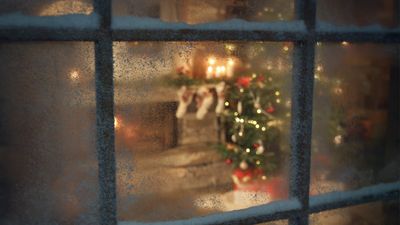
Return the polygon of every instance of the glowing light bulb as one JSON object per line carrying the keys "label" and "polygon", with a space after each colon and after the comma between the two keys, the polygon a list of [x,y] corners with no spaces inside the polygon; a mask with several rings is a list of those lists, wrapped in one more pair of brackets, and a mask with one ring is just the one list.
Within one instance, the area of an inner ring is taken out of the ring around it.
{"label": "glowing light bulb", "polygon": [[224,104],[226,105],[224,106],[229,106],[229,102],[226,101]]}
{"label": "glowing light bulb", "polygon": [[349,42],[345,41],[344,41],[340,43],[344,46],[348,46],[349,44]]}
{"label": "glowing light bulb", "polygon": [[276,96],[279,96],[280,94],[279,90],[278,92],[277,90],[275,93]]}
{"label": "glowing light bulb", "polygon": [[226,69],[226,67],[225,66],[221,66],[220,68],[220,72],[225,73]]}
{"label": "glowing light bulb", "polygon": [[276,103],[280,103],[282,101],[279,99],[280,98],[276,99]]}
{"label": "glowing light bulb", "polygon": [[233,66],[234,64],[234,60],[230,58],[228,60],[228,64],[229,66]]}
{"label": "glowing light bulb", "polygon": [[115,129],[119,129],[121,126],[121,122],[119,118],[118,117],[114,117],[114,127]]}
{"label": "glowing light bulb", "polygon": [[246,152],[249,153],[250,153],[251,150],[248,148],[246,148]]}
{"label": "glowing light bulb", "polygon": [[79,79],[79,75],[78,71],[74,70],[72,71],[71,71],[70,75],[70,79],[73,80],[78,80]]}
{"label": "glowing light bulb", "polygon": [[261,109],[257,109],[257,113],[260,114],[262,113],[262,110]]}
{"label": "glowing light bulb", "polygon": [[257,124],[254,126],[258,129],[261,127],[259,126],[261,125]]}
{"label": "glowing light bulb", "polygon": [[289,47],[285,45],[283,48],[283,49],[285,52],[289,51]]}
{"label": "glowing light bulb", "polygon": [[261,129],[262,131],[266,131],[266,127],[262,127]]}
{"label": "glowing light bulb", "polygon": [[210,57],[208,60],[208,62],[210,65],[214,65],[216,63],[216,59],[214,57]]}

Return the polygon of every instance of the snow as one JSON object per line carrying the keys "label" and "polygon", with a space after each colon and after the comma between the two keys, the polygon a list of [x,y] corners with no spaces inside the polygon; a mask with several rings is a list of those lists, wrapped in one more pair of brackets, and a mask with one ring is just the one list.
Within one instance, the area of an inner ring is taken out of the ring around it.
{"label": "snow", "polygon": [[400,31],[400,28],[398,28],[390,29],[378,24],[374,24],[367,26],[360,26],[352,25],[340,26],[332,24],[327,22],[322,22],[320,21],[316,23],[316,27],[317,31],[322,32],[375,32],[396,31]]}
{"label": "snow", "polygon": [[77,14],[73,14],[61,16],[32,16],[24,15],[18,12],[19,13],[6,14],[0,15],[0,29],[11,28],[31,27],[40,28],[76,28],[80,29],[89,28],[98,28],[99,24],[98,15],[94,13],[90,15]]}
{"label": "snow", "polygon": [[118,222],[118,225],[180,225],[213,224],[232,221],[236,221],[241,219],[257,217],[267,215],[272,215],[278,212],[282,212],[288,211],[299,210],[301,206],[299,201],[296,199],[292,200],[288,200],[273,202],[265,205],[257,206],[241,210],[232,211],[224,213],[219,214],[215,214],[203,217],[197,217],[192,219],[171,221],[165,222],[159,222],[149,223],[129,221],[122,221]]}
{"label": "snow", "polygon": [[302,21],[282,22],[281,21],[275,22],[249,22],[244,20],[238,19],[233,19],[222,22],[208,23],[198,24],[194,25],[190,25],[186,23],[172,23],[164,22],[158,19],[152,18],[148,18],[129,16],[124,16],[122,17],[114,17],[112,24],[112,29],[144,29],[179,30],[184,29],[207,30],[245,30],[249,31],[254,30],[268,30],[282,32],[282,31],[299,32],[305,32],[305,26]]}
{"label": "snow", "polygon": [[394,182],[396,183],[385,184],[381,184],[363,188],[354,191],[338,192],[334,192],[322,195],[311,197],[309,204],[310,208],[317,208],[324,205],[328,204],[337,203],[344,201],[349,202],[354,202],[363,198],[370,195],[374,196],[378,196],[392,191],[396,191],[396,190],[400,192],[400,182]]}

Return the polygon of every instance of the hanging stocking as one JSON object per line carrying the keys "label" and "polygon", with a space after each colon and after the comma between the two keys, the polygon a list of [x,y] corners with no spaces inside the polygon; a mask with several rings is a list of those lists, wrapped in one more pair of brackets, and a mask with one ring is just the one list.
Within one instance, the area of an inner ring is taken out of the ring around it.
{"label": "hanging stocking", "polygon": [[213,98],[212,94],[209,90],[208,88],[203,86],[198,89],[197,94],[196,100],[197,102],[197,107],[196,118],[198,119],[202,119],[204,118],[213,102]]}
{"label": "hanging stocking", "polygon": [[217,104],[215,112],[218,114],[220,114],[222,113],[224,109],[225,97],[224,92],[225,86],[225,82],[220,82],[220,83],[216,85],[217,100]]}
{"label": "hanging stocking", "polygon": [[182,86],[178,91],[179,104],[178,108],[176,112],[176,117],[178,118],[182,118],[186,113],[188,105],[192,102],[193,97],[193,93],[190,89],[189,91],[186,86]]}

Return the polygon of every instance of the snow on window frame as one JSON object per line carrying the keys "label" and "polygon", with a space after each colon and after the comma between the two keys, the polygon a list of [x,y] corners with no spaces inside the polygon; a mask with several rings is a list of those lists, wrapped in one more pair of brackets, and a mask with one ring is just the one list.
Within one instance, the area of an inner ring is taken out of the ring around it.
{"label": "snow on window frame", "polygon": [[[400,28],[388,29],[378,26],[364,27],[364,28],[352,26],[340,27],[321,22],[316,22],[316,0],[295,0],[295,8],[296,20],[287,22],[249,22],[241,20],[232,20],[223,22],[194,25],[179,23],[166,23],[159,20],[133,17],[120,17],[112,18],[111,7],[111,0],[94,0],[94,13],[87,15],[77,15],[34,17],[18,14],[0,15],[0,41],[95,41],[96,89],[96,146],[99,164],[99,174],[100,194],[99,199],[100,221],[101,225],[133,225],[152,224],[156,225],[183,224],[251,224],[289,218],[289,224],[307,225],[309,214],[368,202],[395,199],[400,197],[400,182],[365,187],[358,190],[325,194],[309,197],[313,85],[314,79],[314,53],[316,43],[321,41],[342,42],[340,41],[366,42],[400,43]],[[117,221],[116,194],[116,177],[114,139],[113,64],[112,41],[143,41],[153,41],[290,41],[294,43],[293,68],[291,139],[290,195],[289,199],[250,208],[186,220],[155,223],[143,223],[131,221]]]}

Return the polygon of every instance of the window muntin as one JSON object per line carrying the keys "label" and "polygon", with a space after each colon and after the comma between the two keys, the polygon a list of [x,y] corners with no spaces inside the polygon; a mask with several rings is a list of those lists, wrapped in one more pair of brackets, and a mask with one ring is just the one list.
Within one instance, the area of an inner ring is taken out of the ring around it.
{"label": "window muntin", "polygon": [[[105,224],[115,224],[113,204],[115,203],[113,195],[113,178],[114,174],[113,163],[113,123],[110,96],[112,99],[112,85],[109,78],[112,73],[112,57],[110,48],[111,34],[106,32],[99,36],[71,28],[79,33],[62,30],[52,35],[48,33],[40,34],[36,27],[31,27],[24,32],[32,35],[27,36],[21,35],[21,31],[14,29],[2,30],[0,34],[2,40],[82,40],[101,40],[96,45],[96,64],[98,87],[97,92],[98,144],[98,149],[100,168],[100,187],[102,195],[100,202],[101,214],[101,222]],[[308,77],[313,67],[309,62],[313,61],[313,50],[309,44],[313,44],[313,36],[320,40],[333,40],[340,41],[348,39],[354,41],[398,42],[400,38],[397,30],[379,30],[375,31],[355,29],[343,31],[335,30],[313,33],[309,36],[305,36],[301,31],[293,36],[282,34],[275,28],[270,29],[266,28],[267,32],[261,32],[261,36],[252,36],[258,32],[249,31],[239,32],[231,32],[230,40],[243,40],[243,33],[247,34],[244,39],[283,40],[289,40],[293,39],[307,41],[298,43],[297,47],[300,50],[294,60],[297,64],[295,68],[299,67]],[[303,217],[307,212],[307,199],[303,199],[304,208],[301,212],[298,203],[294,200],[281,203],[293,203],[292,208],[280,208],[281,212],[267,210],[256,213],[254,209],[233,214],[228,213],[229,217],[220,215],[208,217],[204,220],[193,220],[202,223],[218,220],[222,223],[230,221],[251,221],[270,220],[289,216],[294,223],[307,224]],[[398,197],[398,183],[372,188],[372,192],[346,192],[341,196],[347,196],[344,201],[328,201],[322,201],[322,210],[338,207],[342,207],[349,204],[359,204],[363,202],[381,200]],[[312,31],[314,18],[315,2],[311,1],[297,1],[298,7],[297,13],[299,19],[305,19],[308,29]],[[186,38],[193,40],[199,39],[204,40],[210,39],[209,32],[189,31],[189,34],[194,33],[195,37],[191,37],[186,33],[182,37],[176,36],[178,32],[166,33],[156,40],[182,40]],[[110,7],[108,0],[96,2],[100,17],[102,29],[109,30],[110,15],[107,11]],[[298,167],[304,175],[294,174],[297,179],[307,178],[307,171],[308,163],[300,164],[301,155],[297,154],[292,160],[296,163],[300,163]],[[300,83],[300,89],[295,91],[295,96],[305,94],[309,95],[311,80],[305,82],[300,79],[294,86]],[[312,105],[310,101],[303,101],[297,98],[295,108],[299,107],[300,111]],[[123,40],[139,40],[144,38],[139,33],[133,33],[132,37],[126,36]],[[211,39],[227,39],[224,31],[213,35]],[[159,29],[149,31],[145,36],[154,39]],[[299,134],[305,128],[292,130],[294,134]],[[294,196],[303,198],[304,190],[302,190],[303,194],[299,193]],[[297,150],[296,147],[291,151],[308,150],[301,147]],[[301,119],[302,114],[297,114],[294,118]],[[114,40],[120,40],[121,36],[116,35]],[[56,30],[45,25],[45,29]],[[306,134],[305,139],[310,140],[310,136]],[[315,212],[315,208],[310,208],[311,212]],[[266,209],[271,207],[266,206],[261,208]],[[352,198],[347,194],[354,194]],[[310,121],[305,123],[311,125]],[[305,69],[300,68],[306,65]],[[302,44],[307,44],[303,48]],[[246,213],[251,211],[251,215]]]}

